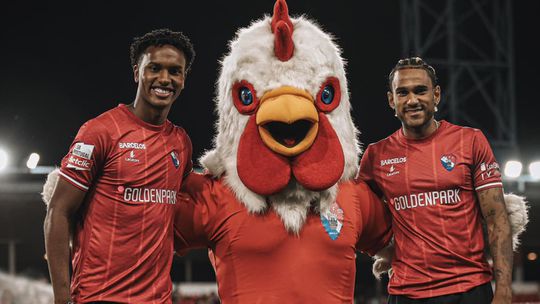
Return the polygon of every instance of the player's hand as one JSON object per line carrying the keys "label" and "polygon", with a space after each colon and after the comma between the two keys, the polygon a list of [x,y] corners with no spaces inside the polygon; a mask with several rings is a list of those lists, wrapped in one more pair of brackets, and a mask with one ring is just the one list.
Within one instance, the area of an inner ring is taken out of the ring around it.
{"label": "player's hand", "polygon": [[73,301],[72,301],[71,297],[62,297],[58,298],[55,298],[54,303],[55,304],[77,304]]}
{"label": "player's hand", "polygon": [[492,299],[492,304],[510,304],[512,301],[512,294],[511,290],[501,291],[503,290],[496,290],[494,296],[493,301]]}

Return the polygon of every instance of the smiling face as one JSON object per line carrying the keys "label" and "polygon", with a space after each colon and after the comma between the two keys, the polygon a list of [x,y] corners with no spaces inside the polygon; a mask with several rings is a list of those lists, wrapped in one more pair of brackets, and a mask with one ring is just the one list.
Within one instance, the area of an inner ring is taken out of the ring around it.
{"label": "smiling face", "polygon": [[405,68],[396,71],[392,83],[392,91],[387,93],[388,101],[390,106],[395,112],[397,117],[402,123],[404,130],[406,136],[413,134],[417,137],[423,137],[428,135],[435,130],[436,126],[433,122],[435,108],[440,101],[440,86],[434,86],[428,74],[424,69],[416,68]]}
{"label": "smiling face", "polygon": [[151,46],[142,54],[138,65],[134,65],[134,75],[135,81],[138,85],[136,103],[140,103],[155,109],[161,110],[170,108],[179,95],[184,86],[186,61],[183,52],[170,45],[165,45],[161,46]]}

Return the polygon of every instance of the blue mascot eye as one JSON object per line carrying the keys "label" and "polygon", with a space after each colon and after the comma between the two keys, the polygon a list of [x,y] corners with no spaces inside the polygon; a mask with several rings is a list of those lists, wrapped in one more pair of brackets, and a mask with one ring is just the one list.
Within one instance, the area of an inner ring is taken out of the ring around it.
{"label": "blue mascot eye", "polygon": [[246,87],[242,87],[239,91],[239,96],[242,103],[242,104],[247,106],[253,103],[253,97],[252,93],[250,89]]}
{"label": "blue mascot eye", "polygon": [[334,88],[330,85],[326,85],[323,90],[321,96],[321,100],[325,105],[331,104],[334,98]]}

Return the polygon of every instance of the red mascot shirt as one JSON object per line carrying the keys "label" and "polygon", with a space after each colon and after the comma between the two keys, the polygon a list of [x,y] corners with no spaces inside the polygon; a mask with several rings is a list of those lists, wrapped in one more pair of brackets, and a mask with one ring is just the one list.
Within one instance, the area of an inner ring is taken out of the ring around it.
{"label": "red mascot shirt", "polygon": [[383,204],[362,181],[340,184],[336,202],[329,211],[323,215],[311,211],[298,235],[287,232],[280,218],[271,208],[263,214],[250,214],[223,182],[203,175],[191,174],[182,188],[187,191],[186,198],[178,200],[175,224],[175,247],[181,254],[194,247],[208,247],[216,274],[220,298],[223,303],[353,303],[355,272],[355,259],[358,250],[373,254],[386,245],[391,237],[389,214]]}

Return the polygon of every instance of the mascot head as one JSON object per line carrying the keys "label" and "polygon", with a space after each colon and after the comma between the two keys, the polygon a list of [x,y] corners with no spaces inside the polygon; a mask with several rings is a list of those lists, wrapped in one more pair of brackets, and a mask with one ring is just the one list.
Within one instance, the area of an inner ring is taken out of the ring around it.
{"label": "mascot head", "polygon": [[219,116],[213,150],[207,152],[201,159],[203,166],[214,176],[221,176],[237,197],[251,212],[263,212],[271,205],[279,215],[290,232],[299,231],[312,204],[315,210],[321,210],[329,207],[336,197],[338,183],[353,178],[357,171],[360,150],[357,138],[358,132],[354,125],[350,114],[351,108],[344,67],[339,48],[328,33],[324,32],[318,25],[304,17],[290,18],[285,0],[277,0],[274,6],[273,14],[255,22],[248,27],[239,30],[221,64],[221,70],[217,86],[216,108]]}

